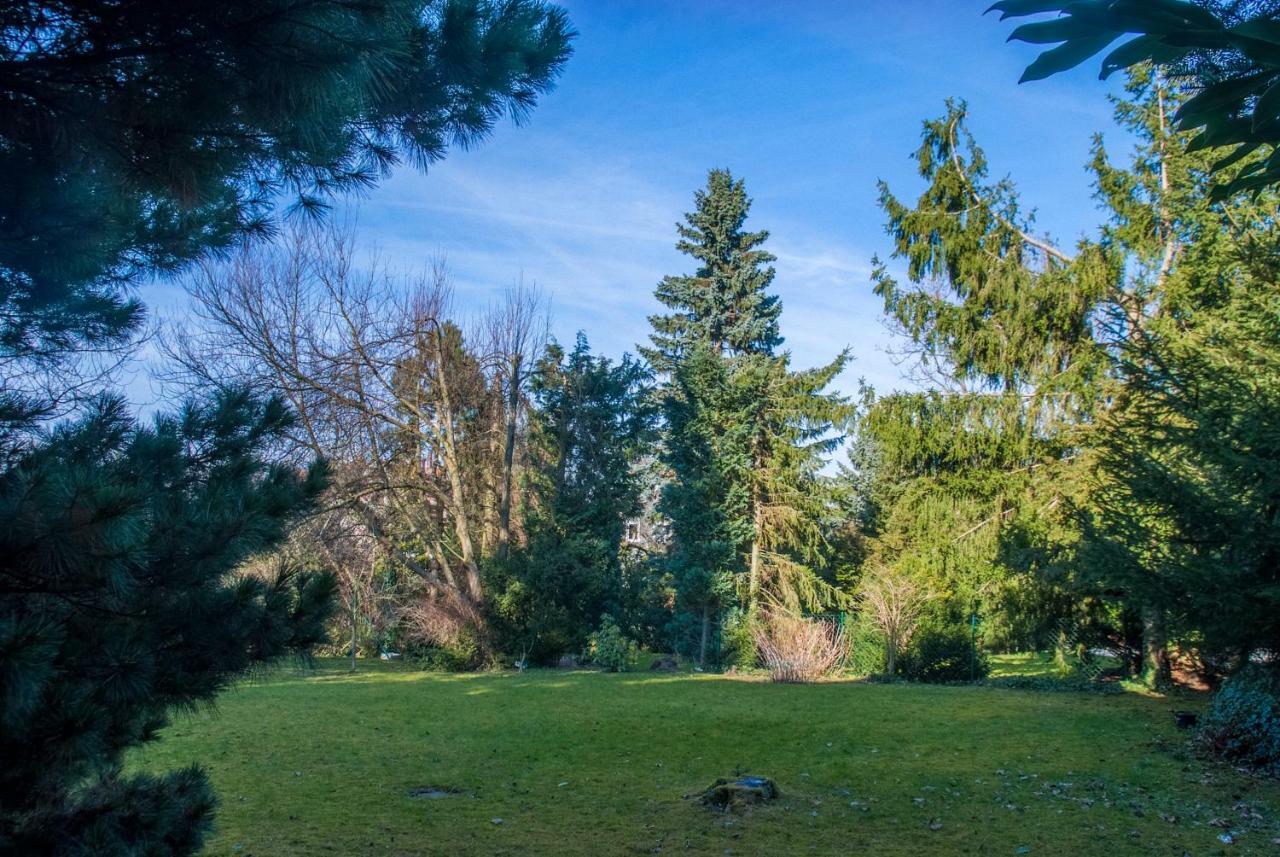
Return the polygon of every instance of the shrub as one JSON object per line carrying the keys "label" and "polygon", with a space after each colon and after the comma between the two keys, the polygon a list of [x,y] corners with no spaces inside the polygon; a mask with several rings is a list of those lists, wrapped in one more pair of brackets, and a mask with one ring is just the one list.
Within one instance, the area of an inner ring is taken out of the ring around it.
{"label": "shrub", "polygon": [[625,636],[617,623],[612,617],[606,615],[601,618],[600,628],[591,635],[586,656],[599,667],[610,672],[623,672],[636,662],[637,645]]}
{"label": "shrub", "polygon": [[818,620],[782,613],[766,614],[753,625],[753,632],[757,649],[773,681],[789,683],[809,683],[831,674],[842,667],[848,652],[843,629],[830,620]]}
{"label": "shrub", "polygon": [[720,662],[725,668],[750,669],[758,665],[759,658],[752,622],[747,613],[739,609],[730,610],[721,628],[720,647]]}
{"label": "shrub", "polygon": [[1229,678],[1217,693],[1200,731],[1201,739],[1211,751],[1229,761],[1249,766],[1274,776],[1280,775],[1280,676],[1274,671],[1250,665]]}
{"label": "shrub", "polygon": [[414,660],[424,671],[459,672],[478,670],[485,666],[483,652],[472,635],[463,634],[452,642],[427,645],[415,644],[408,646],[406,654]]}
{"label": "shrub", "polygon": [[885,636],[870,618],[859,614],[846,629],[848,645],[847,669],[856,676],[871,676],[883,673],[886,668],[886,641]]}
{"label": "shrub", "polygon": [[956,624],[931,624],[917,630],[899,663],[901,674],[910,681],[935,682],[959,681],[984,678],[991,670],[985,654],[979,651],[974,655],[971,633],[967,626]]}

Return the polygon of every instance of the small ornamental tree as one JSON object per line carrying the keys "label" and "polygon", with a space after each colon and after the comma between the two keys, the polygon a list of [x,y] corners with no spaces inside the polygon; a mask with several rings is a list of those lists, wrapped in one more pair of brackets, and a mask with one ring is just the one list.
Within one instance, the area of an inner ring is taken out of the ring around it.
{"label": "small ornamental tree", "polygon": [[889,677],[895,674],[898,656],[910,641],[924,609],[933,596],[917,581],[892,569],[884,569],[868,575],[863,581],[860,596],[861,604],[875,626],[883,636],[885,644],[885,672]]}

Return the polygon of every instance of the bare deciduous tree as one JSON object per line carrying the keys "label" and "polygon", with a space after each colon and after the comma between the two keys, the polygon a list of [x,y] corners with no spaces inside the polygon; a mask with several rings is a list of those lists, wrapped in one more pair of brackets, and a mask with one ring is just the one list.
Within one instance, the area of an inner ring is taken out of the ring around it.
{"label": "bare deciduous tree", "polygon": [[502,559],[507,558],[511,539],[511,520],[514,462],[517,439],[517,430],[526,402],[526,385],[536,372],[537,360],[546,347],[549,327],[544,299],[536,286],[526,285],[522,279],[505,293],[502,301],[491,308],[484,321],[490,350],[496,361],[498,380],[502,390],[504,434],[502,444],[502,462],[498,489],[497,556]]}
{"label": "bare deciduous tree", "polygon": [[332,467],[331,508],[346,510],[382,551],[422,581],[422,600],[415,613],[422,636],[444,642],[481,625],[483,594],[474,539],[478,503],[468,465],[485,430],[475,419],[486,393],[482,362],[469,352],[461,330],[446,319],[451,293],[448,270],[439,262],[415,277],[396,277],[375,260],[361,266],[355,257],[352,228],[300,228],[287,232],[276,246],[248,245],[226,260],[205,262],[186,282],[194,307],[191,317],[168,330],[164,346],[182,369],[180,381],[192,386],[244,384],[277,390],[287,397],[298,416],[292,454],[324,456]]}
{"label": "bare deciduous tree", "polygon": [[931,593],[915,580],[899,571],[889,568],[880,568],[869,573],[862,583],[860,594],[860,602],[885,638],[886,652],[886,674],[891,676],[895,673],[898,654],[909,642],[925,606],[932,598]]}

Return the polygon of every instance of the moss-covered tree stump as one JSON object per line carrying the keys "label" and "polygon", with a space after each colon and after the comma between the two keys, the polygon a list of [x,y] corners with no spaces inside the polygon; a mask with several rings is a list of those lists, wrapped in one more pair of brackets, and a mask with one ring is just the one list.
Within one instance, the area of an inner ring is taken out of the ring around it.
{"label": "moss-covered tree stump", "polygon": [[778,796],[777,787],[771,779],[758,776],[744,776],[733,779],[719,778],[701,794],[700,800],[705,806],[722,811],[731,811],[773,800]]}

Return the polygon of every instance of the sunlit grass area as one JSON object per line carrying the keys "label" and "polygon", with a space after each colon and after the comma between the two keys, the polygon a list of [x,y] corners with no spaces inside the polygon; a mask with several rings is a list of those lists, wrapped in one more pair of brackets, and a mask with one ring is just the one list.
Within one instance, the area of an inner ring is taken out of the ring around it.
{"label": "sunlit grass area", "polygon": [[[1196,757],[1169,713],[1188,702],[1127,694],[1047,693],[983,687],[845,683],[793,686],[710,675],[533,671],[522,674],[445,675],[415,671],[409,664],[363,664],[354,676],[335,660],[311,672],[285,671],[243,685],[221,697],[217,710],[181,718],[132,763],[162,770],[195,762],[205,765],[223,801],[209,854],[823,854],[1045,854],[1275,854],[1280,785],[1242,775]],[[782,793],[775,803],[736,816],[711,812],[686,796],[739,771],[774,777]],[[1031,668],[1018,659],[1000,669]]]}
{"label": "sunlit grass area", "polygon": [[1058,672],[1051,654],[1039,652],[1027,652],[1023,653],[989,655],[991,667],[990,677],[994,679],[1014,677],[1030,678],[1035,677],[1054,677]]}

